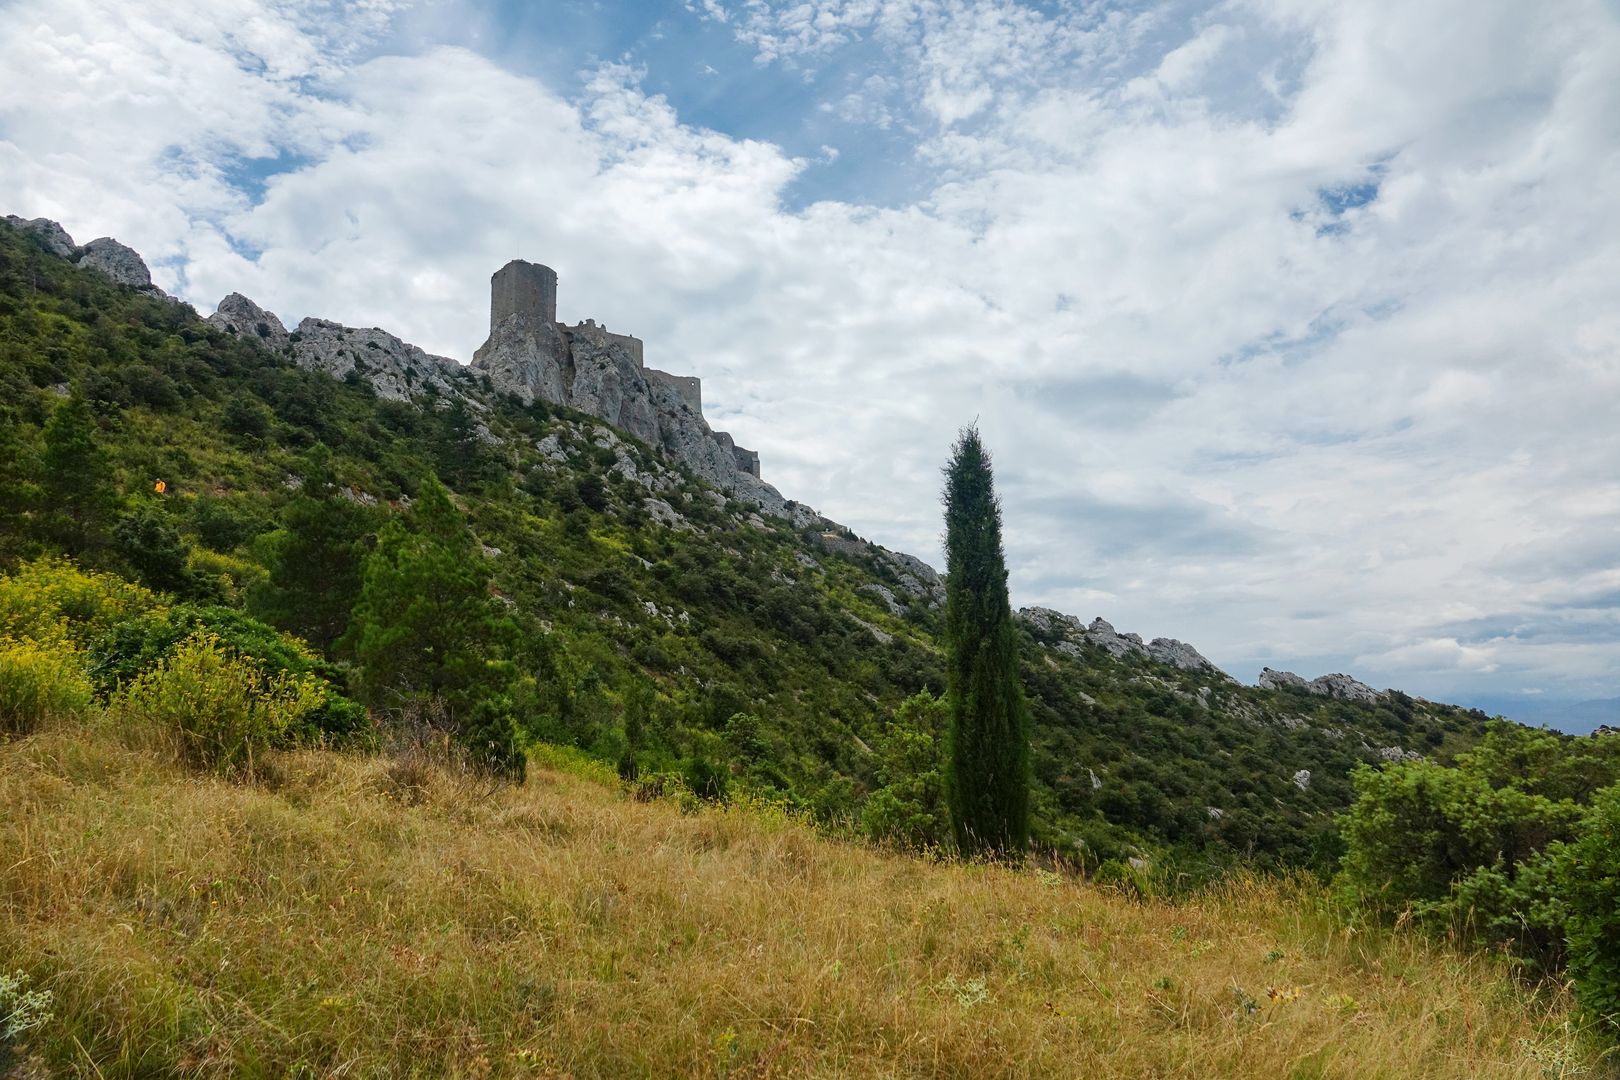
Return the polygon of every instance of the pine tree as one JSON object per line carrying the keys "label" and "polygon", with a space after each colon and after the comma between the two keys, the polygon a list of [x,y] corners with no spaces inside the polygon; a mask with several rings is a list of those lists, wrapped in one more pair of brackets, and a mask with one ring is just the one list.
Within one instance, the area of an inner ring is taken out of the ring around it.
{"label": "pine tree", "polygon": [[1008,594],[999,502],[994,493],[991,462],[975,427],[962,430],[945,471],[947,586],[946,621],[947,679],[951,708],[948,748],[947,792],[958,848],[965,854],[1009,855],[1022,850],[1027,840],[1029,809],[1029,719],[1017,672],[1017,652]]}
{"label": "pine tree", "polygon": [[377,513],[340,495],[330,472],[329,452],[319,444],[303,460],[300,490],[281,513],[281,528],[264,539],[268,580],[252,595],[250,606],[257,616],[303,638],[328,653],[347,629],[350,613],[360,594],[362,567],[366,556],[365,539],[376,526]]}
{"label": "pine tree", "polygon": [[88,401],[78,389],[58,405],[45,425],[42,482],[47,529],[68,554],[80,555],[100,545],[105,539],[106,527],[116,501],[109,458],[96,440],[96,425]]}
{"label": "pine tree", "polygon": [[374,706],[389,707],[414,699],[439,701],[450,711],[456,736],[472,753],[476,763],[490,771],[521,774],[522,763],[506,693],[512,680],[509,666],[499,662],[508,627],[489,592],[489,577],[465,523],[443,485],[430,476],[421,486],[406,523],[391,520],[380,533],[376,548],[365,561],[361,591],[346,639],[359,666],[363,697]]}

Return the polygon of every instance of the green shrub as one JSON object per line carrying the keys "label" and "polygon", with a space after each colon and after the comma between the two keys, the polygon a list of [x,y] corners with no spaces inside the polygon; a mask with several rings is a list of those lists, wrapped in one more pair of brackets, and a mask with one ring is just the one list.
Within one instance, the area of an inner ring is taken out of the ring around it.
{"label": "green shrub", "polygon": [[92,692],[77,651],[66,641],[24,641],[0,641],[0,733],[27,734],[44,722],[81,716],[91,706]]}
{"label": "green shrub", "polygon": [[113,700],[112,713],[132,732],[174,740],[179,755],[186,763],[227,775],[253,772],[256,759],[268,748],[286,740],[324,700],[324,690],[312,675],[266,674],[256,663],[237,657],[213,634],[200,634],[184,640],[164,662],[139,677]]}
{"label": "green shrub", "polygon": [[1556,876],[1567,941],[1569,970],[1575,979],[1577,995],[1586,1009],[1612,1026],[1620,1027],[1620,784],[1606,789],[1595,796],[1577,840],[1564,846],[1558,854]]}

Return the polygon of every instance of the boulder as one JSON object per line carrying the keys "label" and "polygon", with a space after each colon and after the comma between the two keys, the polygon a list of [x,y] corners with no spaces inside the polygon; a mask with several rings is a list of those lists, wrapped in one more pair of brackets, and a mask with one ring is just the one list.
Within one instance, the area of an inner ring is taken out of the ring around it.
{"label": "boulder", "polygon": [[159,292],[153,285],[148,268],[139,254],[132,249],[109,237],[103,237],[90,241],[82,250],[78,259],[79,264],[99,271],[117,283],[145,292]]}
{"label": "boulder", "polygon": [[7,215],[3,220],[15,230],[34,237],[50,253],[62,258],[71,259],[76,249],[76,245],[70,235],[55,221],[44,218],[24,219],[14,215]]}
{"label": "boulder", "polygon": [[233,292],[220,301],[215,311],[205,321],[223,331],[259,345],[273,352],[280,352],[289,344],[289,335],[279,318],[240,293]]}

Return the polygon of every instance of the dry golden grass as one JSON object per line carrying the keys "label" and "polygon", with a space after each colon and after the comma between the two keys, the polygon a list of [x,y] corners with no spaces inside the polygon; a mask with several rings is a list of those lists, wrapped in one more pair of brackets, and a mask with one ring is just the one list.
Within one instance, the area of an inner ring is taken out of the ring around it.
{"label": "dry golden grass", "polygon": [[62,729],[0,744],[0,968],[22,967],[55,995],[56,1018],[30,1048],[72,1076],[624,1076],[1537,1077],[1605,1074],[1594,1048],[1573,1030],[1562,994],[1525,995],[1495,965],[1385,932],[1345,934],[1308,891],[1268,882],[1239,883],[1191,903],[1141,903],[1032,870],[930,864],[829,840],[771,813],[640,804],[578,777],[536,770],[526,788],[487,793],[434,766],[310,751],[285,755],[253,786],[198,776],[115,741]]}

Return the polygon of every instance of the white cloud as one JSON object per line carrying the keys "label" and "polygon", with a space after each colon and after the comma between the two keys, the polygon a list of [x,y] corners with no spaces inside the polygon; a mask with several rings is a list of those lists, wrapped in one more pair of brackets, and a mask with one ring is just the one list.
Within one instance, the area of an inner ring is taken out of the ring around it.
{"label": "white cloud", "polygon": [[[1016,599],[1101,612],[1123,627],[1186,638],[1233,669],[1366,666],[1431,696],[1510,681],[1614,695],[1620,635],[1611,618],[1620,444],[1610,414],[1620,374],[1613,282],[1620,279],[1620,193],[1594,179],[1620,172],[1620,29],[1600,4],[1310,4],[1288,0],[1058,13],[1003,1],[846,0],[702,7],[770,64],[833,65],[876,49],[885,70],[841,87],[826,107],[851,122],[915,129],[935,183],[925,199],[888,210],[828,199],[790,212],[783,197],[809,165],[776,146],[692,127],[628,65],[601,66],[570,99],[461,48],[373,56],[387,10],[223,2],[146,11],[104,0],[22,1],[0,13],[0,198],[6,212],[57,216],[83,240],[107,231],[135,245],[201,307],[238,288],[290,318],[311,313],[391,330],[465,360],[483,337],[488,272],[515,255],[549,262],[561,272],[563,309],[640,333],[658,366],[702,373],[713,419],[761,451],[778,486],[881,541],[937,558],[937,470],[956,427],[977,416],[997,456]],[[242,178],[255,159],[281,161],[260,189]]]}

